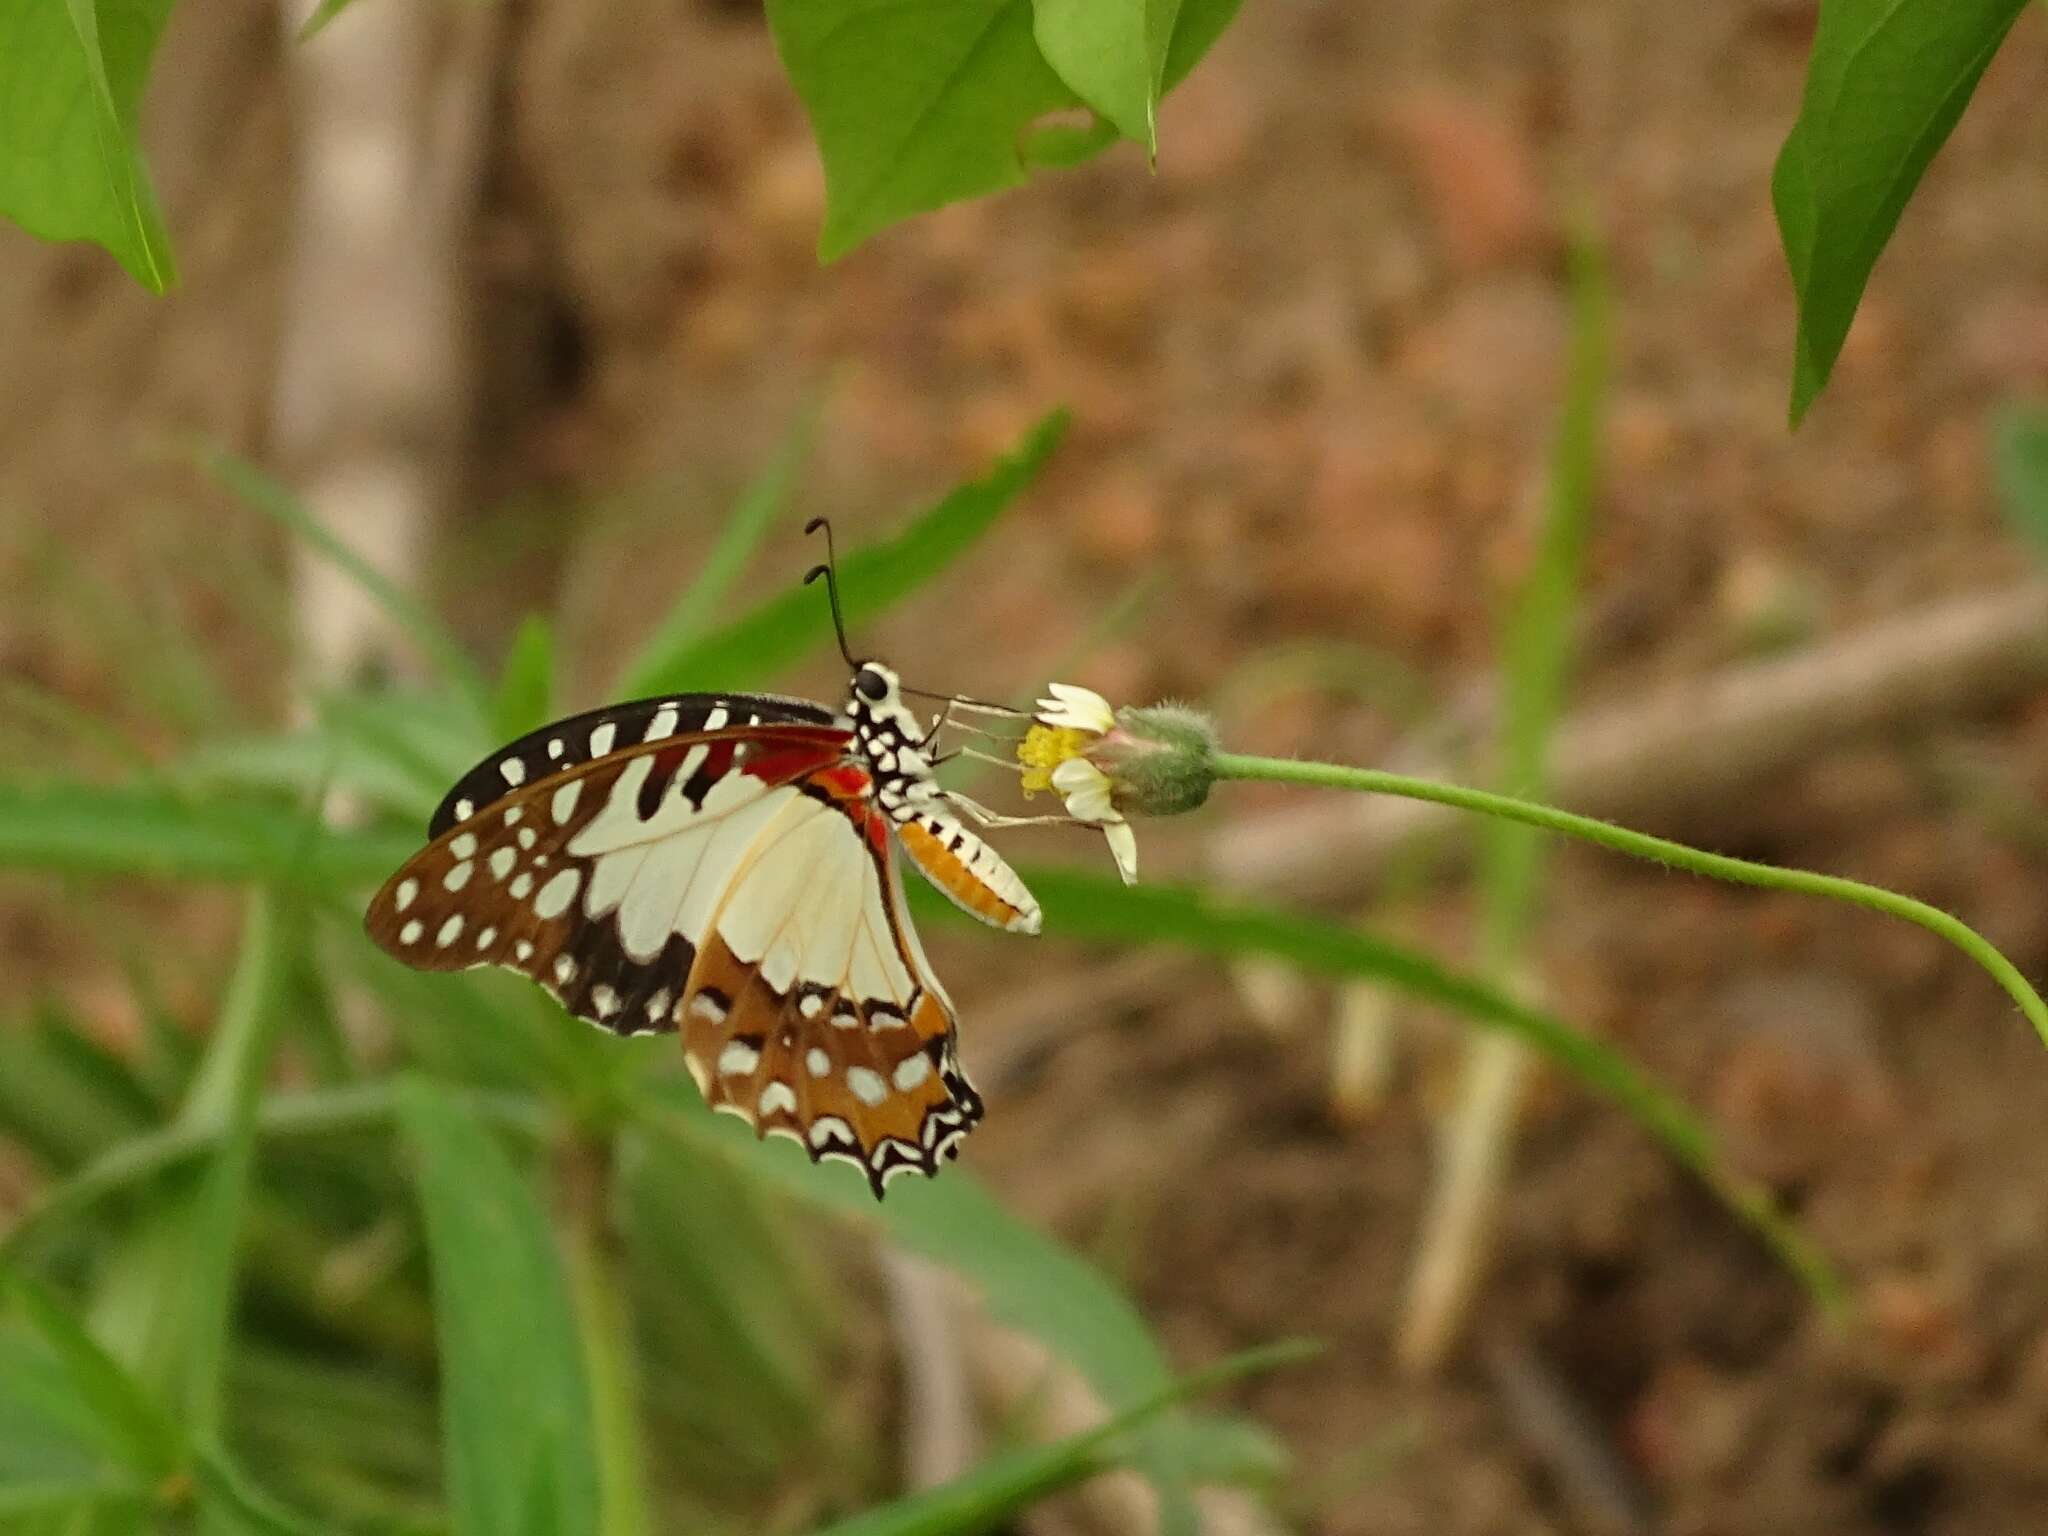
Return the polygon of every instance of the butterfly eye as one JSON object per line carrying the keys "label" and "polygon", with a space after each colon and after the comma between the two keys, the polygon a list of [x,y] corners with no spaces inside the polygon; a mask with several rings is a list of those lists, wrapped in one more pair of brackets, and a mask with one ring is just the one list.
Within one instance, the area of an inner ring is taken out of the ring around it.
{"label": "butterfly eye", "polygon": [[855,676],[854,687],[868,701],[878,703],[885,699],[889,691],[889,681],[881,671],[873,667],[862,667]]}

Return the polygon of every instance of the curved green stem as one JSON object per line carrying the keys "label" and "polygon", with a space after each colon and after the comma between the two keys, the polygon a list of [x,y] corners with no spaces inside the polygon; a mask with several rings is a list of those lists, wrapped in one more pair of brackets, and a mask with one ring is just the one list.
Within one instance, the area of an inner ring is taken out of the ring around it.
{"label": "curved green stem", "polygon": [[2010,961],[1978,933],[1952,914],[1911,897],[1845,878],[1784,868],[1711,853],[1592,818],[1486,791],[1377,770],[1218,752],[1212,762],[1218,779],[1282,782],[1406,797],[1514,821],[1595,844],[1620,853],[1729,882],[1830,898],[1904,919],[1947,940],[1990,974],[2016,1003],[2044,1042],[2048,1044],[2048,1005]]}

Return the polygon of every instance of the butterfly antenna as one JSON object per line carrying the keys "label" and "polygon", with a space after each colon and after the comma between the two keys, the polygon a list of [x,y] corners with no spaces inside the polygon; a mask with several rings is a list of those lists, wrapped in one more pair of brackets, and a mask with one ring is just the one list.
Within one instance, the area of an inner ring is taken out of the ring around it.
{"label": "butterfly antenna", "polygon": [[831,526],[827,517],[819,516],[811,519],[805,526],[806,535],[822,529],[826,538],[828,553],[827,562],[814,567],[803,577],[806,585],[822,576],[826,579],[828,594],[835,631],[842,656],[850,668],[857,668],[859,663],[852,653],[848,642],[836,573],[836,551]]}

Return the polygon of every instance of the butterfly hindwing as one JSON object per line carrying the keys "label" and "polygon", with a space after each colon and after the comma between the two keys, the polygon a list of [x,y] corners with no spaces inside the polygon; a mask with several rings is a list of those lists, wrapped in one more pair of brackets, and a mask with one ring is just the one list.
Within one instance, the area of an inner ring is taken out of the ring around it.
{"label": "butterfly hindwing", "polygon": [[803,1145],[812,1159],[846,1161],[861,1169],[878,1197],[898,1172],[934,1173],[981,1116],[981,1101],[958,1064],[954,1013],[905,921],[886,820],[866,801],[810,798],[786,807],[762,833],[750,858],[735,871],[727,898],[692,967],[682,1018],[686,1060],[711,1106],[744,1118],[760,1135],[782,1135]]}

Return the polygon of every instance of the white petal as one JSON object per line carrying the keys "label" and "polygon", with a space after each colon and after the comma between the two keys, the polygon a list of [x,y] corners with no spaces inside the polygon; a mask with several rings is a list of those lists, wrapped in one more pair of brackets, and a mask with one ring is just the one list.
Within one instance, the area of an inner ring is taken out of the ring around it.
{"label": "white petal", "polygon": [[1052,777],[1054,787],[1062,796],[1069,816],[1080,821],[1095,823],[1117,819],[1117,813],[1112,807],[1110,782],[1100,769],[1080,759],[1069,759],[1054,770]]}
{"label": "white petal", "polygon": [[1135,883],[1137,864],[1137,853],[1134,831],[1127,822],[1120,819],[1103,826],[1103,831],[1119,873],[1126,885]]}
{"label": "white petal", "polygon": [[1113,710],[1104,698],[1091,690],[1072,685],[1055,682],[1047,685],[1051,697],[1039,699],[1036,718],[1040,723],[1056,728],[1071,728],[1098,735],[1108,732],[1116,724]]}

